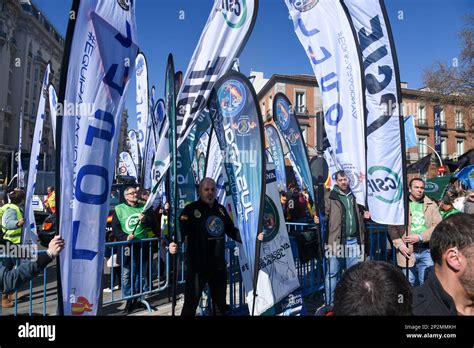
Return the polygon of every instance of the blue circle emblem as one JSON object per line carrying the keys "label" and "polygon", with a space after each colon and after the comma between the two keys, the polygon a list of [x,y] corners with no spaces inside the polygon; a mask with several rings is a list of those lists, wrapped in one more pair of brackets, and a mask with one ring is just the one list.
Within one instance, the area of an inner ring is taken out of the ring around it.
{"label": "blue circle emblem", "polygon": [[285,130],[288,128],[290,121],[290,109],[288,104],[283,100],[278,100],[276,104],[276,111],[277,121],[281,129]]}
{"label": "blue circle emblem", "polygon": [[222,235],[224,232],[224,224],[221,218],[218,217],[213,215],[213,216],[208,217],[207,221],[206,222],[206,227],[207,231],[210,235],[214,237],[218,237]]}
{"label": "blue circle emblem", "polygon": [[240,113],[245,105],[246,97],[246,93],[244,85],[240,81],[236,80],[229,80],[219,88],[218,93],[218,99],[221,112],[224,117],[233,117]]}

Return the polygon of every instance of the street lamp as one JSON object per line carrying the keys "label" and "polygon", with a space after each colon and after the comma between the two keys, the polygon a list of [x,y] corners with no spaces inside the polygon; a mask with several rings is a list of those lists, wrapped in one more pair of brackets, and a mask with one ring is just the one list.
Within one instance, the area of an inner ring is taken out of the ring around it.
{"label": "street lamp", "polygon": [[[438,158],[440,163],[440,167],[438,168],[443,168],[444,170],[444,167],[441,156],[439,154],[434,148],[427,144],[422,143],[418,143],[418,145],[423,145],[427,147],[433,151],[436,155]],[[444,171],[438,173],[443,174],[440,176],[444,176]]]}

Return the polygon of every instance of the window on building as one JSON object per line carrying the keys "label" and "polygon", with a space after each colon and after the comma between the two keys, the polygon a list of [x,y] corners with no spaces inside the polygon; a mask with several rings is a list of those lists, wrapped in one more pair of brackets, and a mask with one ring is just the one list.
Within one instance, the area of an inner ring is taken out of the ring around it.
{"label": "window on building", "polygon": [[445,112],[444,108],[441,108],[440,113],[440,123],[441,127],[446,127],[446,123]]}
{"label": "window on building", "polygon": [[306,92],[304,91],[296,91],[295,100],[296,100],[295,105],[296,109],[296,113],[305,113],[306,107]]}
{"label": "window on building", "polygon": [[458,157],[464,153],[464,139],[456,139],[456,153]]}
{"label": "window on building", "polygon": [[38,81],[39,75],[39,69],[37,68],[35,68],[34,79],[35,82]]}
{"label": "window on building", "polygon": [[443,137],[441,137],[441,156],[443,159],[447,159],[448,158],[447,143],[447,138]]}
{"label": "window on building", "polygon": [[304,143],[307,144],[307,131],[308,127],[304,126],[301,126],[301,129]]}
{"label": "window on building", "polygon": [[33,94],[32,96],[33,100],[36,100],[38,96],[37,88],[37,84],[35,82],[33,85]]}
{"label": "window on building", "polygon": [[29,98],[30,94],[30,83],[27,81],[25,85],[25,97],[28,98]]}
{"label": "window on building", "polygon": [[427,125],[426,114],[426,108],[424,105],[420,105],[418,108],[418,124],[421,125]]}
{"label": "window on building", "polygon": [[29,59],[27,66],[27,78],[30,79],[31,77],[31,71],[32,65],[30,60]]}
{"label": "window on building", "polygon": [[33,101],[31,111],[32,118],[33,117],[36,115],[36,105]]}
{"label": "window on building", "polygon": [[463,115],[462,111],[460,110],[456,110],[455,113],[455,127],[460,129],[464,128]]}
{"label": "window on building", "polygon": [[427,149],[428,151],[427,144],[427,138],[422,136],[420,136],[418,140],[418,149],[419,157],[420,159],[428,154]]}

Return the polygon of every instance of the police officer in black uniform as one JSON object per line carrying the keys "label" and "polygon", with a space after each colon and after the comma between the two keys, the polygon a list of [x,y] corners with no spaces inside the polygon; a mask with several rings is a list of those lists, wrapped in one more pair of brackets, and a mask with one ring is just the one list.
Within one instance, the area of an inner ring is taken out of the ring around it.
{"label": "police officer in black uniform", "polygon": [[[187,236],[187,270],[185,292],[185,298],[181,316],[194,316],[203,290],[206,282],[209,286],[212,300],[214,305],[215,315],[224,315],[226,311],[226,290],[227,282],[226,263],[224,251],[225,241],[224,233],[234,240],[241,242],[239,230],[235,227],[224,206],[216,202],[216,185],[214,180],[210,178],[204,178],[199,185],[199,193],[200,199],[186,206],[179,217],[181,234],[183,239]],[[174,255],[177,251],[177,243],[170,243],[170,253]],[[260,241],[264,236],[262,232],[258,237]]]}

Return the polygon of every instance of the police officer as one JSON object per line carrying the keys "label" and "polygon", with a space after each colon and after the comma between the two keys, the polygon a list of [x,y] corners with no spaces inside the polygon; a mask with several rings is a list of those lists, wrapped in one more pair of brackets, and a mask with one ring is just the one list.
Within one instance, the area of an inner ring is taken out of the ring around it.
{"label": "police officer", "polygon": [[[226,311],[226,291],[227,281],[226,264],[224,252],[225,240],[224,234],[241,243],[240,233],[234,226],[224,206],[216,202],[216,182],[210,178],[204,178],[199,185],[199,200],[189,204],[185,207],[180,216],[180,227],[182,238],[187,238],[187,270],[184,305],[181,314],[183,316],[194,316],[203,290],[206,282],[209,286],[216,315],[224,315]],[[170,245],[170,253],[174,255],[177,251],[177,244],[173,242]],[[258,239],[263,240],[264,235],[260,232]]]}

